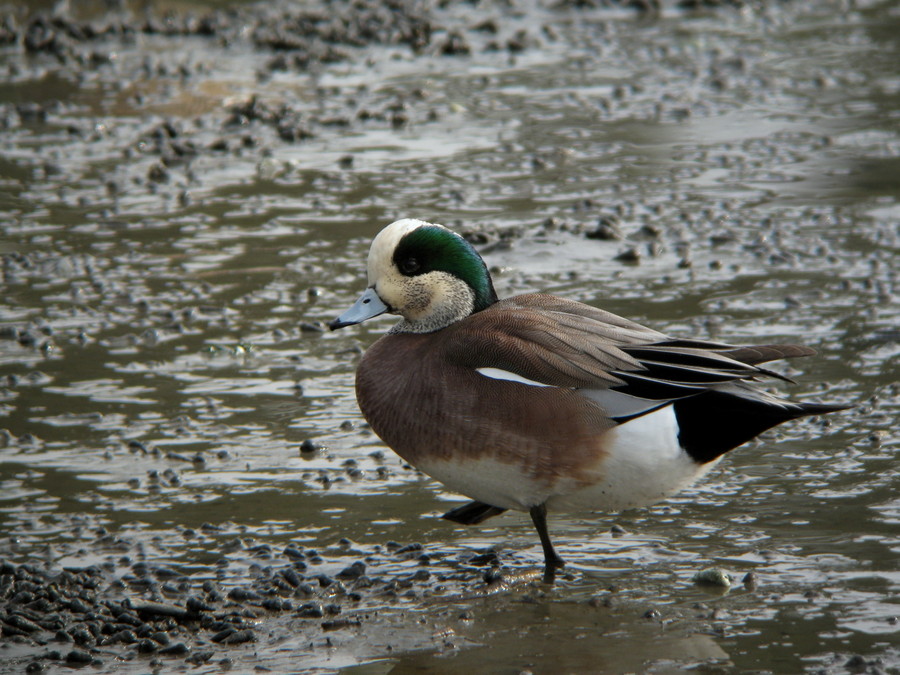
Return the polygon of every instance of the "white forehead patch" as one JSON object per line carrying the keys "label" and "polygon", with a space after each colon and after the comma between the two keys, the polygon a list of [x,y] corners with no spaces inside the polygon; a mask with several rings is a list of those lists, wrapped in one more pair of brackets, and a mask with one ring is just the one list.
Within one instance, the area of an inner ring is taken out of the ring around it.
{"label": "white forehead patch", "polygon": [[367,266],[368,284],[373,286],[379,278],[389,274],[392,259],[395,250],[402,238],[410,232],[420,227],[425,226],[439,227],[445,230],[444,226],[417,219],[408,218],[395,221],[381,230],[372,242],[369,253]]}

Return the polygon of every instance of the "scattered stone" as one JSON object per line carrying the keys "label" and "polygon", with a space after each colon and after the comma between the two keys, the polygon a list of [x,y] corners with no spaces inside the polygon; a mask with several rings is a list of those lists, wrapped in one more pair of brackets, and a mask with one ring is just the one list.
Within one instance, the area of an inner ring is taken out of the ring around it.
{"label": "scattered stone", "polygon": [[439,53],[452,56],[469,55],[472,51],[470,46],[461,33],[457,31],[451,31],[447,36],[445,40],[439,47]]}
{"label": "scattered stone", "polygon": [[617,261],[629,264],[636,264],[640,263],[642,256],[639,247],[633,246],[626,249],[613,258]]}
{"label": "scattered stone", "polygon": [[299,587],[302,582],[302,577],[293,568],[289,568],[281,571],[282,576],[291,586],[295,588]]}
{"label": "scattered stone", "polygon": [[167,656],[180,656],[190,652],[190,648],[182,642],[168,645],[159,649],[158,653]]}
{"label": "scattered stone", "polygon": [[227,638],[236,632],[236,629],[233,627],[228,627],[215,634],[210,638],[213,642],[223,642]]}
{"label": "scattered stone", "polygon": [[356,561],[336,574],[336,578],[343,580],[355,580],[365,574],[366,566],[362,561]]}
{"label": "scattered stone", "polygon": [[410,543],[397,549],[394,553],[397,555],[402,555],[412,553],[416,553],[422,551],[424,547],[421,543]]}
{"label": "scattered stone", "polygon": [[235,631],[224,638],[221,643],[230,645],[243,644],[249,642],[255,641],[255,635],[252,630],[246,629],[245,630]]}
{"label": "scattered stone", "polygon": [[293,561],[295,569],[305,570],[307,566],[305,562],[306,558],[305,554],[300,550],[292,546],[288,546],[282,552],[285,556]]}
{"label": "scattered stone", "polygon": [[159,648],[158,643],[153,640],[148,638],[144,638],[139,641],[137,645],[138,652],[142,654],[148,654],[156,652]]}
{"label": "scattered stone", "polygon": [[321,626],[324,631],[332,631],[350,627],[357,627],[361,626],[361,622],[357,619],[341,618],[343,619],[327,620],[322,622]]}
{"label": "scattered stone", "polygon": [[260,596],[256,593],[250,590],[243,588],[234,588],[229,591],[227,597],[232,600],[239,602],[244,602],[250,600],[257,600]]}
{"label": "scattered stone", "polygon": [[742,583],[746,589],[752,591],[757,589],[758,583],[757,575],[751,571],[746,574],[742,579]]}
{"label": "scattered stone", "polygon": [[208,662],[215,656],[215,652],[208,650],[192,653],[186,660],[187,663],[194,665],[200,665]]}
{"label": "scattered stone", "polygon": [[844,663],[844,667],[853,670],[862,671],[866,669],[869,664],[863,656],[857,654],[852,656]]}
{"label": "scattered stone", "polygon": [[498,567],[492,567],[485,571],[482,577],[484,582],[489,585],[500,583],[504,580],[502,572]]}
{"label": "scattered stone", "polygon": [[716,587],[727,589],[731,587],[733,582],[731,575],[721,569],[711,568],[698,572],[693,576],[692,580],[696,585]]}
{"label": "scattered stone", "polygon": [[190,612],[196,614],[203,612],[209,612],[214,611],[214,607],[211,605],[194,596],[188,598],[186,605],[186,609]]}
{"label": "scattered stone", "polygon": [[624,239],[624,235],[616,219],[604,217],[600,220],[595,228],[586,232],[585,236],[590,239],[610,241],[616,241]]}
{"label": "scattered stone", "polygon": [[312,602],[303,605],[299,608],[297,614],[303,618],[319,618],[323,617],[325,613],[321,604],[316,602]]}
{"label": "scattered stone", "polygon": [[179,621],[183,621],[189,619],[192,615],[189,611],[184,608],[168,604],[139,600],[129,602],[130,607],[140,615],[155,617],[169,617]]}
{"label": "scattered stone", "polygon": [[67,663],[76,665],[83,664],[87,664],[92,662],[93,658],[90,653],[77,649],[73,649],[67,654],[65,659]]}
{"label": "scattered stone", "polygon": [[304,333],[311,333],[320,334],[325,332],[325,327],[322,323],[318,322],[301,322],[299,325],[300,331]]}
{"label": "scattered stone", "polygon": [[315,442],[310,439],[306,439],[301,443],[300,450],[301,454],[312,454],[320,451],[323,447],[322,445]]}

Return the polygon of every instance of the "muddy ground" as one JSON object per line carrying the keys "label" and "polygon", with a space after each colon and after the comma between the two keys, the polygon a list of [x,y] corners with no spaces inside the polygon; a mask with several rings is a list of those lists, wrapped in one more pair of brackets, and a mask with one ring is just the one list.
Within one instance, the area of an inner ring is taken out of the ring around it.
{"label": "muddy ground", "polygon": [[[3,264],[0,333],[0,672],[237,671],[383,673],[733,672],[900,673],[897,464],[900,206],[900,81],[897,76],[900,13],[894,3],[628,2],[325,3],[120,2],[6,4],[0,17],[0,252]],[[705,482],[658,507],[623,514],[554,514],[550,528],[568,567],[554,588],[539,583],[541,549],[525,517],[510,513],[470,530],[436,518],[460,499],[403,463],[370,434],[351,392],[355,362],[391,319],[330,335],[323,327],[362,290],[367,243],[383,225],[399,217],[423,217],[457,228],[483,251],[501,295],[541,289],[589,302],[679,336],[804,342],[820,354],[787,367],[791,396],[857,404],[853,412],[786,425],[735,453]]]}

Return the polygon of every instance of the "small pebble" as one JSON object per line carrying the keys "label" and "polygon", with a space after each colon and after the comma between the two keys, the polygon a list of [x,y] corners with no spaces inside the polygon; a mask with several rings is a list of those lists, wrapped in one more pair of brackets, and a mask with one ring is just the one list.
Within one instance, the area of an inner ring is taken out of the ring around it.
{"label": "small pebble", "polygon": [[727,589],[731,587],[732,583],[732,577],[726,572],[720,569],[711,568],[698,572],[693,576],[692,581],[698,585],[719,587]]}
{"label": "small pebble", "polygon": [[301,444],[300,448],[300,452],[304,454],[311,454],[317,452],[323,448],[320,444],[316,443],[310,439],[305,439]]}
{"label": "small pebble", "polygon": [[351,580],[359,578],[365,573],[366,567],[365,562],[357,561],[337,573],[336,578],[344,580]]}
{"label": "small pebble", "polygon": [[483,573],[483,581],[489,585],[492,585],[503,581],[503,575],[500,569],[495,567],[491,567]]}
{"label": "small pebble", "polygon": [[85,664],[93,662],[93,657],[87,652],[81,650],[73,649],[66,656],[66,662],[72,664]]}
{"label": "small pebble", "polygon": [[636,264],[640,263],[642,256],[639,249],[636,247],[630,247],[613,258],[617,261],[629,264]]}
{"label": "small pebble", "polygon": [[180,656],[189,653],[190,649],[182,642],[168,645],[160,649],[158,653],[162,655],[171,656]]}
{"label": "small pebble", "polygon": [[297,611],[297,615],[303,618],[320,618],[324,616],[324,611],[320,603],[313,602],[311,603],[307,603],[301,606]]}

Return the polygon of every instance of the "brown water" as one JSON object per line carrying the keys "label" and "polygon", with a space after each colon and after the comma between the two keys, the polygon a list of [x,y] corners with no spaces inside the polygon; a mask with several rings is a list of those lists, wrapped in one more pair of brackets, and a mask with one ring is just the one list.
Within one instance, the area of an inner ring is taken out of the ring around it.
{"label": "brown water", "polygon": [[[76,46],[112,56],[94,67],[7,45],[0,54],[0,252],[4,257],[0,325],[0,492],[0,558],[60,566],[117,565],[121,550],[96,542],[99,527],[155,562],[204,578],[226,550],[228,583],[239,584],[252,565],[225,544],[240,539],[282,548],[291,541],[328,552],[325,565],[339,565],[341,537],[367,552],[391,540],[423,543],[439,569],[457,575],[438,592],[383,605],[373,629],[312,651],[287,619],[272,620],[269,639],[232,656],[241,668],[257,661],[277,671],[345,669],[347,673],[465,672],[746,672],[900,672],[900,501],[898,497],[900,162],[900,10],[894,2],[870,2],[851,9],[826,1],[691,14],[669,7],[657,18],[617,9],[582,9],[524,3],[432,9],[443,25],[463,30],[471,54],[436,54],[447,34],[438,31],[422,54],[401,44],[349,46],[347,59],[284,71],[267,68],[273,54],[247,41],[144,33]],[[320,329],[362,290],[367,243],[383,225],[399,217],[419,217],[486,234],[485,254],[500,296],[538,289],[589,302],[679,336],[808,343],[820,354],[791,365],[791,396],[857,404],[855,411],[789,424],[734,453],[703,483],[658,507],[619,514],[553,515],[550,529],[570,572],[552,590],[533,585],[542,554],[527,517],[511,513],[469,530],[435,518],[460,498],[405,466],[364,427],[351,390],[357,355],[391,324],[388,318],[330,335]],[[291,143],[261,120],[227,127],[230,106],[251,96],[298,111],[316,136]],[[493,593],[471,591],[481,572],[464,564],[471,550],[498,549],[511,582]],[[695,572],[722,567],[739,581],[728,593],[711,593],[691,582]],[[606,242],[584,236],[603,217],[614,217],[626,239]],[[156,181],[147,177],[162,158],[180,157]],[[632,246],[642,255],[637,265],[615,259]],[[178,11],[205,12],[203,4],[172,5]],[[471,28],[495,19],[497,34]],[[301,454],[307,438],[324,448]],[[106,667],[146,669],[140,661]],[[738,583],[750,571],[756,588]]]}

